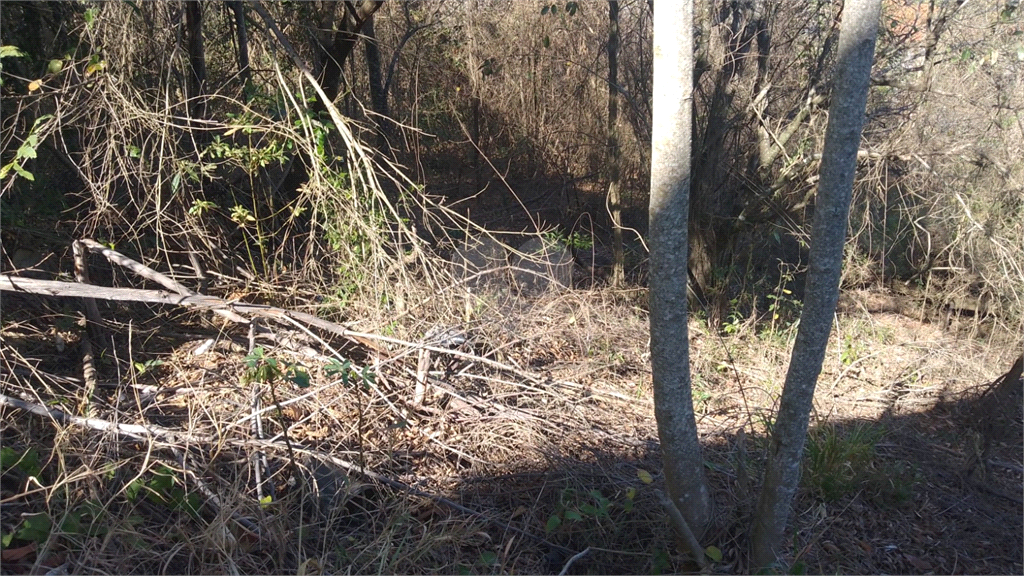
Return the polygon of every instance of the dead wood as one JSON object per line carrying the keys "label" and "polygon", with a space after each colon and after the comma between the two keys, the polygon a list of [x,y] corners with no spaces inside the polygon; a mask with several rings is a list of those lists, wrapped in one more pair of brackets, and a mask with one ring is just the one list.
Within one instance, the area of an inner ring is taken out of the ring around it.
{"label": "dead wood", "polygon": [[[75,297],[114,301],[130,301],[180,306],[213,311],[225,311],[233,314],[244,313],[285,322],[291,320],[298,321],[342,337],[385,356],[387,352],[372,341],[360,336],[343,326],[306,313],[270,306],[227,301],[213,296],[197,294],[188,295],[174,294],[161,290],[148,290],[128,288],[115,288],[68,282],[34,279],[0,274],[0,291],[7,291],[53,297]],[[243,323],[250,323],[247,319],[239,317]]]}

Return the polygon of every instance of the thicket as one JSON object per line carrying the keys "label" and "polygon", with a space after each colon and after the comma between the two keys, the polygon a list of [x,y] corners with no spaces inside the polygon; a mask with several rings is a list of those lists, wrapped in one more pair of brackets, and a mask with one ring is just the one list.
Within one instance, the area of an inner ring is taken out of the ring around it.
{"label": "thicket", "polygon": [[[198,255],[202,266],[240,265],[253,274],[272,277],[284,270],[302,270],[306,280],[345,292],[388,293],[399,268],[394,257],[420,240],[437,242],[466,223],[426,216],[425,203],[444,198],[457,212],[493,229],[519,230],[540,224],[612,242],[606,200],[606,9],[592,3],[385,3],[374,17],[374,42],[359,36],[342,72],[337,102],[348,118],[344,130],[334,126],[279,41],[253,9],[244,9],[249,68],[240,73],[236,15],[227,4],[201,8],[204,85],[189,86],[193,72],[187,4],[12,3],[5,8],[4,43],[22,52],[5,54],[3,142],[6,234],[39,213],[147,255],[182,265],[184,254]],[[1021,25],[1013,5],[994,2],[964,4],[886,3],[855,198],[844,287],[911,285],[938,307],[966,308],[997,317],[1007,330],[1020,327],[1022,218]],[[732,314],[764,314],[779,283],[799,289],[841,5],[822,1],[811,5],[702,4],[699,12],[692,266],[717,322]],[[621,149],[626,235],[636,273],[646,221],[651,72],[650,7],[644,1],[620,3]],[[300,57],[317,72],[328,57],[318,45],[340,4],[266,5]],[[18,175],[16,165],[38,177],[34,182]],[[29,149],[40,156],[35,163],[17,151]]]}
{"label": "thicket", "polygon": [[[3,271],[31,266],[52,278],[70,272],[72,238],[94,237],[202,292],[226,295],[244,285],[249,298],[283,306],[316,303],[319,314],[411,340],[421,336],[433,316],[468,317],[443,258],[468,236],[490,233],[547,233],[577,247],[610,247],[613,237],[607,202],[607,4],[598,2],[444,1],[386,2],[372,10],[367,2],[3,2],[0,6],[0,233]],[[997,333],[1019,335],[1024,329],[1024,44],[1021,10],[1011,1],[921,3],[899,0],[885,3],[851,214],[842,288],[882,288],[910,295],[925,309],[969,313]],[[772,325],[797,319],[841,10],[837,2],[699,2],[690,266],[698,287],[697,311],[726,332],[746,318]],[[627,278],[632,285],[644,285],[651,124],[651,2],[624,0],[619,3],[619,136]],[[343,118],[333,115],[301,69],[318,78]],[[362,9],[372,13],[372,27],[346,28]],[[132,284],[111,269],[97,283]],[[147,480],[164,489],[162,472]]]}

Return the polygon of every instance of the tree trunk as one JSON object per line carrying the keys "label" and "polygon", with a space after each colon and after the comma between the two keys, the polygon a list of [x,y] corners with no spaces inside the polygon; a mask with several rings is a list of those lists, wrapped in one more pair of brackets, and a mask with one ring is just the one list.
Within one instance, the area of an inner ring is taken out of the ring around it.
{"label": "tree trunk", "polygon": [[247,30],[244,7],[242,0],[229,0],[228,5],[234,14],[237,43],[237,53],[239,76],[243,87],[247,87],[251,74],[248,49]]}
{"label": "tree trunk", "polygon": [[658,2],[654,22],[654,65],[651,191],[649,212],[651,358],[654,389],[655,410],[664,461],[666,484],[671,501],[682,514],[693,533],[700,537],[708,524],[711,506],[693,409],[688,351],[687,271],[688,217],[690,182],[691,123],[693,82],[693,2],[688,1]]}
{"label": "tree trunk", "polygon": [[196,0],[190,0],[185,3],[186,26],[188,37],[188,49],[190,68],[187,85],[189,104],[189,113],[192,118],[202,118],[205,114],[205,104],[203,96],[205,92],[206,75],[205,54],[203,35],[202,3]]}
{"label": "tree trunk", "polygon": [[607,168],[609,181],[608,200],[613,231],[612,249],[613,253],[612,286],[619,287],[624,282],[624,257],[622,231],[622,212],[620,182],[620,151],[618,141],[618,69],[619,29],[619,0],[609,0],[608,73]]}
{"label": "tree trunk", "polygon": [[803,309],[771,443],[764,485],[756,514],[752,537],[752,559],[756,567],[765,567],[777,561],[783,550],[784,534],[793,498],[799,481],[801,461],[816,382],[820,372],[836,306],[849,209],[878,26],[881,0],[846,0],[841,28],[836,73],[826,132],[816,201]]}
{"label": "tree trunk", "polygon": [[342,4],[343,14],[336,23],[336,29],[333,34],[330,46],[320,48],[325,52],[323,59],[324,66],[319,78],[321,86],[327,97],[333,100],[338,94],[341,83],[341,73],[345,62],[355,46],[363,26],[370,17],[381,7],[382,2],[367,0],[349,0]]}
{"label": "tree trunk", "polygon": [[385,87],[381,67],[381,57],[379,45],[374,31],[374,18],[371,14],[364,26],[366,60],[368,75],[371,106],[377,117],[372,120],[376,125],[381,150],[387,150],[389,146],[390,123],[388,119],[389,115],[388,97]]}

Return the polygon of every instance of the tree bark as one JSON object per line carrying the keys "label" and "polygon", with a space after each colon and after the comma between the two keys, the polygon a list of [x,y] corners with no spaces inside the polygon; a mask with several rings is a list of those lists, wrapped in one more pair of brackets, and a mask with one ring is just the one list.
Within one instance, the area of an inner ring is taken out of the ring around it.
{"label": "tree bark", "polygon": [[204,98],[206,79],[205,51],[203,33],[202,3],[197,0],[190,0],[185,3],[186,26],[188,35],[188,49],[190,68],[188,83],[189,113],[192,118],[202,118],[205,114],[205,105]]}
{"label": "tree bark", "polygon": [[323,59],[324,65],[319,78],[320,83],[325,93],[332,101],[338,94],[340,86],[342,67],[355,46],[363,26],[367,21],[381,6],[384,2],[367,0],[350,0],[343,3],[343,14],[337,23],[330,46],[321,48],[326,52]]}
{"label": "tree bark", "polygon": [[844,245],[858,149],[864,117],[877,31],[881,0],[847,0],[841,26],[836,73],[825,138],[815,210],[803,309],[771,443],[764,485],[755,518],[752,537],[752,559],[755,567],[766,567],[777,561],[783,550],[785,528],[800,475],[801,461],[816,382],[820,373],[837,301]]}
{"label": "tree bark", "polygon": [[609,0],[609,34],[607,50],[608,56],[608,103],[607,134],[607,166],[609,182],[608,201],[613,231],[612,249],[613,253],[612,284],[615,288],[624,282],[624,257],[622,227],[622,210],[620,184],[620,150],[618,142],[618,63],[619,37],[619,0]]}
{"label": "tree bark", "polygon": [[377,127],[377,131],[381,148],[386,150],[389,145],[390,126],[389,117],[388,95],[386,91],[381,68],[381,55],[378,41],[375,35],[374,24],[374,18],[371,14],[364,26],[365,50],[371,106],[377,117],[373,119]]}
{"label": "tree bark", "polygon": [[229,0],[228,5],[234,14],[237,43],[237,53],[239,77],[244,88],[249,82],[251,74],[248,49],[247,30],[244,7],[242,0]]}
{"label": "tree bark", "polygon": [[688,235],[687,227],[690,185],[691,120],[693,87],[693,2],[688,0],[658,3],[654,21],[654,63],[651,192],[649,209],[651,358],[654,389],[655,411],[663,454],[666,484],[670,498],[699,539],[709,522],[711,505],[693,409],[688,351],[687,269]]}

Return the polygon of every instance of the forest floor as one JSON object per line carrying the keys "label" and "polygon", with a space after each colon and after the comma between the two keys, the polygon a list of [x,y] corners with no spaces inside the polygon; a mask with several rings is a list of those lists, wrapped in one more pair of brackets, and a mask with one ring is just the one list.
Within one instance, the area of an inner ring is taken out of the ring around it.
{"label": "forest floor", "polygon": [[[98,302],[107,324],[96,348],[97,383],[93,391],[83,384],[77,312],[59,300],[4,294],[2,394],[23,404],[2,406],[2,573],[492,573],[649,574],[696,571],[697,565],[678,546],[654,491],[663,485],[651,394],[648,334],[643,292],[603,289],[553,292],[535,299],[468,305],[461,321],[435,322],[444,312],[355,327],[359,338],[321,335],[292,323],[267,324],[262,335],[200,313],[121,302]],[[879,293],[845,293],[817,388],[802,480],[790,523],[792,553],[782,571],[794,573],[1022,574],[1024,459],[1019,404],[1004,405],[1012,426],[995,444],[987,469],[966,470],[978,447],[985,387],[1007,371],[1021,351],[1018,339],[991,330],[979,339],[973,318],[958,327],[922,321],[913,310],[884,310],[870,304]],[[767,428],[782,388],[795,332],[792,326],[732,319],[720,336],[695,317],[689,326],[694,398],[715,509],[714,520],[702,537],[715,573],[746,573],[744,548],[765,462]],[[224,297],[286,306],[271,288],[249,288]],[[423,339],[455,324],[464,338]],[[304,311],[327,315],[327,308],[310,306]]]}

